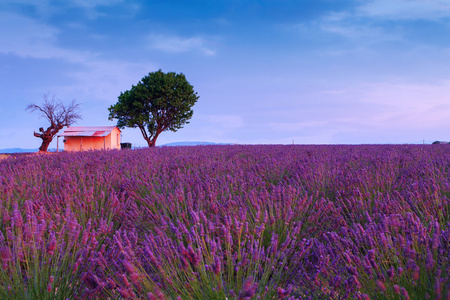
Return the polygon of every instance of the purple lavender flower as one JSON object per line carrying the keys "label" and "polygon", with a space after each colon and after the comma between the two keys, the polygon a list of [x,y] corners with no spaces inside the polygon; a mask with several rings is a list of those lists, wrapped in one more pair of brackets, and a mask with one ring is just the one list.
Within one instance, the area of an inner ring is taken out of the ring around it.
{"label": "purple lavender flower", "polygon": [[188,251],[187,256],[190,262],[193,266],[198,266],[199,260],[199,258],[197,254],[193,249],[191,244],[188,246],[187,253]]}
{"label": "purple lavender flower", "polygon": [[215,275],[219,275],[221,271],[220,263],[221,265],[221,263],[218,257],[216,255],[214,258],[214,263],[212,269]]}
{"label": "purple lavender flower", "polygon": [[401,295],[406,299],[404,300],[408,300],[410,299],[409,295],[407,291],[404,287],[401,287],[400,292],[401,290]]}
{"label": "purple lavender flower", "polygon": [[53,255],[56,248],[56,244],[57,244],[56,238],[54,232],[53,232],[50,234],[49,241],[47,244],[47,252],[49,255]]}
{"label": "purple lavender flower", "polygon": [[391,266],[387,271],[388,276],[391,281],[395,275],[395,271],[393,266]]}
{"label": "purple lavender flower", "polygon": [[292,286],[290,286],[286,289],[284,289],[280,287],[277,288],[277,291],[278,299],[283,299],[288,296],[289,296],[289,295],[292,291]]}
{"label": "purple lavender flower", "polygon": [[386,290],[387,290],[385,285],[383,281],[381,280],[377,280],[376,283],[377,286],[381,291],[386,292]]}
{"label": "purple lavender flower", "polygon": [[238,297],[239,300],[248,300],[252,298],[254,296],[258,285],[254,282],[252,276],[245,281],[239,294]]}
{"label": "purple lavender flower", "polygon": [[[11,252],[9,248],[5,246],[1,247],[0,248],[0,256],[4,264],[6,264],[12,260],[12,256]],[[4,268],[6,268],[5,266]]]}

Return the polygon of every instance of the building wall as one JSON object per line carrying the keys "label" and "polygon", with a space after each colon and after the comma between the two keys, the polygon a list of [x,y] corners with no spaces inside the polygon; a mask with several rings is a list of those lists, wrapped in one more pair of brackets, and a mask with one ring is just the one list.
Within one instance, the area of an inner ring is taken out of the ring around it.
{"label": "building wall", "polygon": [[108,149],[120,149],[120,141],[121,143],[120,136],[120,131],[117,127],[113,129],[110,136],[110,148]]}
{"label": "building wall", "polygon": [[64,137],[65,142],[64,145],[64,151],[74,151],[91,150],[114,149],[120,149],[120,129],[114,128],[112,132],[108,136],[102,137],[86,137],[70,136]]}

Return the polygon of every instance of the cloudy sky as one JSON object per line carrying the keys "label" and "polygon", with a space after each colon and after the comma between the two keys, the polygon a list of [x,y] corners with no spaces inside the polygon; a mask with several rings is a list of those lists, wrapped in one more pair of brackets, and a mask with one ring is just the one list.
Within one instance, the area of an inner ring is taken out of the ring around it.
{"label": "cloudy sky", "polygon": [[[180,141],[199,141],[250,144],[336,144],[395,143],[430,143],[436,140],[450,140],[450,2],[445,0],[199,0],[0,0],[0,148],[38,148],[41,140],[33,137],[33,131],[48,124],[39,115],[24,111],[29,103],[41,103],[46,92],[67,103],[74,99],[82,104],[80,126],[115,125],[114,121],[108,121],[108,107],[116,102],[120,92],[127,90],[150,72],[160,69],[184,74],[200,97],[194,108],[194,115],[190,123],[176,133],[166,132],[159,137],[157,145]],[[146,145],[138,129],[124,129],[123,140],[140,147]]]}

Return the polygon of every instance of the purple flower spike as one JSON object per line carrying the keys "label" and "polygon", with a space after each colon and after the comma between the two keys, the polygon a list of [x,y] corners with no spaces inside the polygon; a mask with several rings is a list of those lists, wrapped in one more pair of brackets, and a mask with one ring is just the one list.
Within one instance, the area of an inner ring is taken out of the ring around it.
{"label": "purple flower spike", "polygon": [[387,273],[390,280],[392,280],[395,275],[395,271],[393,266],[391,266],[390,269],[387,270]]}
{"label": "purple flower spike", "polygon": [[215,275],[219,275],[221,271],[220,265],[220,261],[218,257],[217,256],[214,258],[213,271]]}
{"label": "purple flower spike", "polygon": [[244,283],[241,291],[239,294],[238,299],[241,300],[248,300],[252,298],[255,294],[257,288],[257,284],[254,282],[252,277],[249,277]]}
{"label": "purple flower spike", "polygon": [[279,299],[283,299],[289,295],[292,291],[292,286],[289,286],[288,289],[284,289],[280,287],[277,288],[277,294]]}
{"label": "purple flower spike", "polygon": [[406,299],[404,300],[408,300],[410,299],[409,295],[407,291],[404,287],[401,287],[401,292],[402,296]]}
{"label": "purple flower spike", "polygon": [[53,255],[56,248],[56,238],[54,233],[53,231],[50,235],[49,241],[47,245],[47,252],[49,255]]}
{"label": "purple flower spike", "polygon": [[384,292],[386,292],[386,287],[383,281],[379,280],[378,279],[376,283],[378,287],[378,288]]}
{"label": "purple flower spike", "polygon": [[441,280],[438,276],[435,280],[435,283],[434,288],[437,299],[439,298],[440,299],[442,291],[441,282]]}
{"label": "purple flower spike", "polygon": [[395,294],[400,294],[400,288],[396,283],[394,286],[393,284],[393,289]]}
{"label": "purple flower spike", "polygon": [[428,249],[427,253],[426,262],[426,269],[429,271],[431,271],[433,268],[435,264],[435,260],[433,258],[433,254]]}
{"label": "purple flower spike", "polygon": [[197,266],[199,262],[199,258],[197,254],[193,249],[191,245],[189,245],[187,250],[188,252],[188,258],[190,262],[193,266]]}
{"label": "purple flower spike", "polygon": [[7,247],[1,247],[0,250],[0,256],[3,262],[6,263],[11,261],[12,259],[12,255],[10,249]]}

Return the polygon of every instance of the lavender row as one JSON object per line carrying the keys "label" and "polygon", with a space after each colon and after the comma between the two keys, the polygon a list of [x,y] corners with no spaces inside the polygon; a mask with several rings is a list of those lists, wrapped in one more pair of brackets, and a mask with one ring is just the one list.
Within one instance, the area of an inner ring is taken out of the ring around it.
{"label": "lavender row", "polygon": [[450,299],[449,259],[450,245],[449,217],[450,203],[450,148],[445,145],[282,146],[221,146],[171,147],[125,151],[101,151],[12,157],[0,163],[0,259],[3,269],[0,273],[0,298],[7,299]]}

